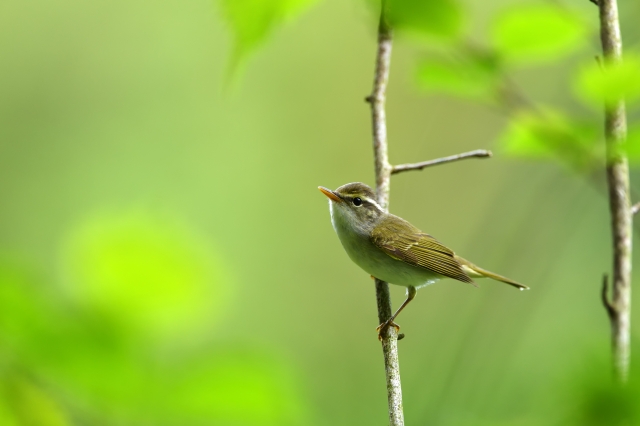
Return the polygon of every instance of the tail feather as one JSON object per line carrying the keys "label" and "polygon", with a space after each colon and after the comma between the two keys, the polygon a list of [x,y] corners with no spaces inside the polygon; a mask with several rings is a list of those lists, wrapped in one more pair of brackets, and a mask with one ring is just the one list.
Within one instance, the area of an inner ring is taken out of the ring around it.
{"label": "tail feather", "polygon": [[508,284],[517,288],[521,290],[529,290],[529,287],[508,278],[484,269],[479,267],[464,259],[456,255],[456,259],[461,265],[465,273],[471,277],[485,277],[489,278]]}

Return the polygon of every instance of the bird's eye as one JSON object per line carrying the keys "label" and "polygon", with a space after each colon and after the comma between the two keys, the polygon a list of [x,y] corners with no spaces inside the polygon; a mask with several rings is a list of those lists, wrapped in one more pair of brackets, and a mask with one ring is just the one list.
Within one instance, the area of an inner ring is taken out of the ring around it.
{"label": "bird's eye", "polygon": [[355,206],[359,206],[362,205],[362,201],[361,198],[357,197],[353,199],[353,203]]}

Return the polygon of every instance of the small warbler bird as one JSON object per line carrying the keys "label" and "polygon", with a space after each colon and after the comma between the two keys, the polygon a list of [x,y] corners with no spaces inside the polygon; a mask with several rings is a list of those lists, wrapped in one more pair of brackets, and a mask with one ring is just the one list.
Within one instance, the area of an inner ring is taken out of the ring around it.
{"label": "small warbler bird", "polygon": [[329,198],[332,225],[351,260],[373,277],[393,284],[407,287],[407,298],[389,320],[377,327],[380,334],[389,326],[400,328],[394,322],[395,318],[416,295],[417,289],[434,283],[442,278],[451,278],[476,286],[472,279],[487,277],[510,285],[522,290],[530,288],[510,279],[481,268],[457,255],[430,235],[423,232],[402,218],[386,212],[378,203],[372,189],[365,184],[357,182],[343,185],[334,191],[321,186],[318,189]]}

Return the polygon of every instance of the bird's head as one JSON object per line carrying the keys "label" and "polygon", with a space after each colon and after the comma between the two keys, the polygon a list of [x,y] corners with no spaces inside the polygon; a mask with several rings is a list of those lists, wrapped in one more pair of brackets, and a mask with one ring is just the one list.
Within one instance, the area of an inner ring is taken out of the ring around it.
{"label": "bird's head", "polygon": [[332,216],[336,220],[348,222],[351,226],[364,231],[373,229],[378,220],[383,217],[386,213],[378,203],[375,194],[371,188],[363,183],[356,182],[343,185],[335,190],[331,190],[322,186],[318,187],[321,192],[329,198]]}

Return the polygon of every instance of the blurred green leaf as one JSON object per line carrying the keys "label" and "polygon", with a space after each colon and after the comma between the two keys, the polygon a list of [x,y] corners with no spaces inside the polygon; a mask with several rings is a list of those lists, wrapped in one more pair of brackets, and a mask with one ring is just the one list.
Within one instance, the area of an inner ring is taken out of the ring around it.
{"label": "blurred green leaf", "polygon": [[640,100],[640,57],[633,55],[626,55],[623,63],[606,65],[604,68],[599,64],[594,61],[580,70],[576,83],[575,88],[578,94],[585,102],[600,109],[604,103],[610,104],[623,97],[629,103]]}
{"label": "blurred green leaf", "polygon": [[388,0],[388,18],[389,22],[393,28],[410,33],[421,35],[433,36],[450,39],[460,35],[462,28],[462,10],[455,0]]}
{"label": "blurred green leaf", "polygon": [[417,76],[419,86],[427,91],[447,93],[462,96],[476,98],[488,98],[493,94],[500,72],[499,65],[495,58],[488,55],[466,55],[463,59],[456,61],[435,58],[423,61],[418,67]]}
{"label": "blurred green leaf", "polygon": [[130,339],[126,329],[117,325],[107,317],[100,317],[96,311],[80,311],[50,293],[51,288],[40,285],[19,268],[0,263],[0,341],[4,350],[19,358],[24,367],[46,378],[58,388],[72,395],[79,395],[90,404],[101,402],[109,406],[117,405],[130,411],[136,407],[141,395],[148,391],[147,387],[153,385],[143,376],[149,364],[135,356],[144,346],[144,341]]}
{"label": "blurred green leaf", "polygon": [[274,28],[287,20],[293,18],[318,0],[220,0],[223,14],[228,22],[234,35],[235,43],[234,62],[238,61],[264,41]]}
{"label": "blurred green leaf", "polygon": [[584,122],[572,121],[558,112],[546,111],[543,113],[523,112],[516,115],[500,137],[500,141],[507,154],[529,158],[548,159],[557,159],[571,168],[580,171],[592,168],[597,159],[602,157],[602,148],[595,143],[598,139],[599,131],[597,126],[590,122]]}
{"label": "blurred green leaf", "polygon": [[0,424],[4,426],[18,425],[33,426],[66,426],[72,424],[57,402],[49,395],[26,378],[10,371],[9,373],[0,375]]}
{"label": "blurred green leaf", "polygon": [[140,210],[98,217],[81,226],[69,237],[64,249],[63,268],[66,272],[67,287],[79,303],[109,315],[127,324],[128,329],[152,335],[165,336],[175,336],[186,331],[196,331],[205,327],[220,316],[228,300],[229,290],[232,285],[226,276],[222,262],[207,243],[199,239],[196,233],[174,220]]}
{"label": "blurred green leaf", "polygon": [[[307,424],[304,398],[298,393],[294,369],[277,354],[252,346],[218,341],[211,351],[195,347],[180,351],[180,355],[159,354],[157,347],[142,339],[132,338],[120,323],[93,310],[83,310],[47,294],[47,287],[37,285],[23,270],[0,263],[0,405],[0,425],[62,426],[67,424],[65,414],[51,395],[16,372],[18,367],[6,366],[5,357],[20,359],[21,368],[40,378],[54,392],[65,397],[83,418],[100,419],[100,424],[137,425],[143,424],[164,425],[214,424],[254,426],[279,426]],[[85,424],[96,424],[88,419]]]}
{"label": "blurred green leaf", "polygon": [[554,59],[579,47],[585,39],[586,28],[577,18],[553,5],[528,5],[512,9],[504,13],[493,23],[492,34],[493,43],[497,50],[508,62],[519,63],[526,63]]}

